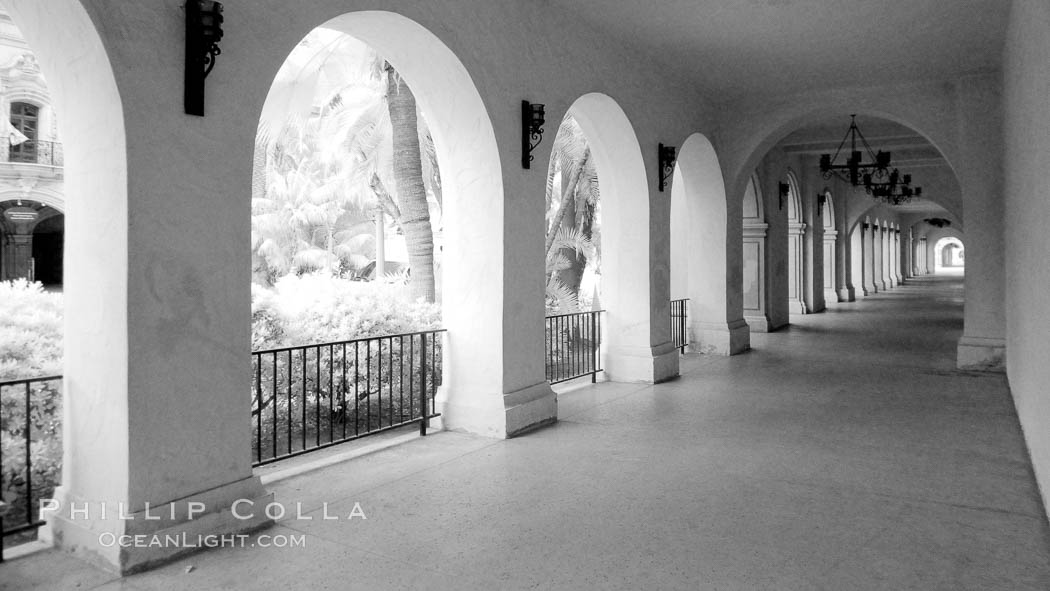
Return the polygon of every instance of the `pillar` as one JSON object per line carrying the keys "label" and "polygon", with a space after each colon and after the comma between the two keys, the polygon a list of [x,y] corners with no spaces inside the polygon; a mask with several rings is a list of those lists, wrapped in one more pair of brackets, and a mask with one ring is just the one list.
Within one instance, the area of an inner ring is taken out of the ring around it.
{"label": "pillar", "polygon": [[840,269],[842,261],[841,249],[837,248],[837,230],[825,230],[823,238],[823,245],[824,291],[826,304],[832,304],[842,301],[849,301],[848,297],[840,299],[840,293],[845,290]]}
{"label": "pillar", "polygon": [[875,255],[874,228],[870,223],[865,222],[862,227],[862,255],[863,272],[862,270],[864,295],[867,296],[878,292],[875,282],[874,268],[875,264]]}
{"label": "pillar", "polygon": [[898,284],[902,284],[904,281],[904,274],[902,270],[902,259],[901,236],[901,232],[900,228],[895,228],[894,233],[894,254],[896,279]]}
{"label": "pillar", "polygon": [[789,280],[789,314],[806,314],[807,310],[804,298],[805,289],[804,258],[804,249],[803,240],[806,224],[801,222],[789,222],[788,227]]}
{"label": "pillar", "polygon": [[883,232],[882,228],[879,224],[875,224],[872,229],[873,239],[873,283],[877,291],[887,291],[887,286],[884,280],[884,263]]}

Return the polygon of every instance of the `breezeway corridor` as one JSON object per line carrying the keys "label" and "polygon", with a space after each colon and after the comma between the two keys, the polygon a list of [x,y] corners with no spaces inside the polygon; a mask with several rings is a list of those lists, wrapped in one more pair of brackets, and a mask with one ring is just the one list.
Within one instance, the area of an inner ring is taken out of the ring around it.
{"label": "breezeway corridor", "polygon": [[[193,555],[151,572],[119,580],[63,554],[48,552],[6,563],[0,589],[384,589],[388,588],[493,589],[1042,589],[1050,588],[1050,536],[1004,376],[955,371],[954,349],[962,327],[962,278],[930,277],[913,280],[893,291],[794,320],[790,329],[752,336],[754,352],[734,357],[685,356],[680,380],[660,385],[599,384],[561,394],[558,425],[507,441],[443,432],[274,484],[278,501],[291,508],[300,500],[313,521],[287,519],[265,534],[306,534],[306,548],[220,549]],[[344,519],[357,501],[368,520]],[[321,521],[322,501],[339,520]]]}

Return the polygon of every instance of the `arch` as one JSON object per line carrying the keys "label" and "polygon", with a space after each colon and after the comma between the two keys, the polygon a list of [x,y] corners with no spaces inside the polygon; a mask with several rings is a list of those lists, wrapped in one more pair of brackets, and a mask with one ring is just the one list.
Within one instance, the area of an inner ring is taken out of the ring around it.
{"label": "arch", "polygon": [[[728,217],[725,187],[717,155],[712,144],[703,134],[693,133],[683,143],[672,178],[672,283],[683,278],[689,303],[689,318],[693,345],[699,349],[729,355],[746,348],[742,343],[741,329],[747,329],[728,311],[729,290],[736,287],[728,285],[727,268],[727,229]],[[684,221],[673,217],[679,212],[684,213]]]}
{"label": "arch", "polygon": [[[602,306],[606,311],[607,329],[603,337],[606,349],[606,374],[613,381],[653,381],[653,325],[665,327],[670,313],[669,302],[651,302],[651,281],[665,279],[651,277],[649,260],[650,218],[648,199],[638,197],[649,195],[646,172],[639,144],[633,126],[624,111],[612,97],[601,93],[590,93],[577,98],[568,109],[587,137],[600,181],[602,208]],[[674,348],[666,352],[678,360]],[[669,344],[669,328],[666,333]]]}
{"label": "arch", "polygon": [[66,208],[64,195],[53,187],[36,187],[28,193],[16,188],[10,188],[6,190],[0,191],[0,202],[7,201],[16,201],[20,199],[24,201],[35,201],[51,207],[65,214]]}
{"label": "arch", "polygon": [[[536,348],[537,367],[510,368],[505,365],[504,347],[492,344],[505,342],[504,302],[506,297],[501,279],[504,275],[503,249],[478,245],[504,245],[504,197],[501,161],[493,127],[486,107],[468,71],[451,49],[438,37],[418,23],[397,13],[376,10],[344,13],[319,26],[338,31],[368,44],[393,66],[411,88],[420,109],[426,114],[441,169],[443,216],[442,323],[449,330],[443,357],[443,382],[438,398],[444,426],[500,437],[515,429],[508,424],[503,399],[507,371],[530,372],[542,376],[542,349]],[[476,371],[478,366],[489,368],[485,373]]]}
{"label": "arch", "polygon": [[822,192],[824,199],[824,204],[822,207],[822,214],[823,226],[826,232],[835,230],[835,208],[833,196],[830,190],[826,188]]}
{"label": "arch", "polygon": [[797,177],[793,170],[789,169],[785,176],[787,191],[785,198],[786,204],[788,228],[787,238],[788,260],[788,288],[787,293],[789,314],[806,314],[808,310],[805,301],[805,293],[807,272],[804,245],[804,238],[806,226],[803,220],[803,213],[800,188]]}
{"label": "arch", "polygon": [[844,297],[839,291],[840,287],[844,288],[843,274],[845,273],[845,265],[842,259],[843,249],[838,248],[838,238],[837,221],[833,196],[829,188],[824,188],[821,193],[823,200],[823,205],[818,205],[821,209],[820,216],[822,220],[823,230],[822,249],[823,281],[825,305],[833,305],[841,300],[848,301],[848,297]]}
{"label": "arch", "polygon": [[[934,104],[915,105],[884,103],[883,97],[862,95],[855,97],[829,97],[822,105],[820,101],[811,101],[783,105],[780,110],[765,110],[759,117],[751,116],[746,119],[747,130],[738,130],[742,143],[735,154],[741,160],[730,171],[733,192],[743,191],[748,171],[753,170],[769,150],[794,131],[809,124],[828,119],[829,113],[841,113],[844,118],[852,113],[862,116],[881,118],[909,127],[927,139],[944,157],[952,171],[957,170],[953,163],[958,160],[950,128],[944,128],[941,106]],[[912,116],[900,115],[906,112]]]}
{"label": "arch", "polygon": [[[88,11],[79,0],[55,0],[44,4],[33,0],[10,0],[4,4],[37,57],[41,69],[48,81],[54,106],[63,116],[59,124],[65,145],[66,206],[64,284],[65,300],[63,383],[64,442],[62,485],[55,497],[127,500],[130,488],[129,409],[128,235],[129,231],[127,145],[123,105],[109,57]],[[120,551],[98,547],[96,534],[55,515],[41,533],[42,540],[52,539],[113,564],[121,564]]]}
{"label": "arch", "polygon": [[757,172],[753,172],[750,176],[743,197],[743,216],[745,220],[751,220],[759,222],[765,222],[764,202],[761,190],[761,184],[758,178]]}
{"label": "arch", "polygon": [[742,270],[742,308],[743,316],[751,331],[760,332],[769,332],[771,325],[767,312],[767,304],[766,300],[768,292],[766,262],[766,254],[768,225],[765,220],[765,206],[760,180],[757,171],[751,174],[743,198],[743,239],[741,260]]}

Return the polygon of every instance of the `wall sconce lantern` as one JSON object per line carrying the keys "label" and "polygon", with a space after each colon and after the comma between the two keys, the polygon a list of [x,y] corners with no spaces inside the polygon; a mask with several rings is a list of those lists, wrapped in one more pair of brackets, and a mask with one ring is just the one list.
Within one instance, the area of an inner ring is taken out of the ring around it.
{"label": "wall sconce lantern", "polygon": [[827,200],[827,193],[818,193],[817,200],[817,217],[822,217],[823,213],[823,209],[826,204]]}
{"label": "wall sconce lantern", "polygon": [[779,209],[783,210],[785,200],[788,196],[790,191],[790,184],[781,182],[779,185]]}
{"label": "wall sconce lantern", "polygon": [[545,110],[544,104],[533,104],[526,100],[522,100],[522,165],[524,169],[531,169],[530,163],[534,159],[531,153],[542,140]]}
{"label": "wall sconce lantern", "polygon": [[658,150],[659,176],[659,181],[658,188],[660,192],[664,191],[668,181],[671,177],[676,159],[676,148],[672,146],[666,146],[660,143]]}
{"label": "wall sconce lantern", "polygon": [[185,59],[184,108],[186,114],[204,116],[204,80],[214,67],[216,58],[222,52],[217,43],[222,39],[223,7],[221,3],[213,0],[187,0],[185,5],[186,21],[186,55]]}

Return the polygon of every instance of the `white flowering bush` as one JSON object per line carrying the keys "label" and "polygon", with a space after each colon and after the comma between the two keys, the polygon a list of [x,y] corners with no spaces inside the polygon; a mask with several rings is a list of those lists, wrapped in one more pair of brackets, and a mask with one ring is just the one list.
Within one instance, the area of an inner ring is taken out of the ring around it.
{"label": "white flowering bush", "polygon": [[[0,387],[0,454],[3,460],[0,468],[3,485],[0,494],[11,507],[6,523],[10,526],[25,522],[26,494],[28,479],[32,481],[34,498],[27,506],[35,506],[36,499],[50,497],[60,478],[62,453],[61,432],[61,381],[57,380],[31,385],[28,410],[25,385]],[[24,280],[0,282],[0,381],[55,375],[61,373],[62,347],[62,295],[44,291],[42,285]],[[32,474],[26,474],[26,451],[27,427]]]}
{"label": "white flowering bush", "polygon": [[403,286],[393,283],[355,281],[320,273],[288,275],[277,280],[272,290],[252,284],[252,350],[288,346],[297,346],[436,329],[440,327],[440,309],[438,305],[409,299]]}

